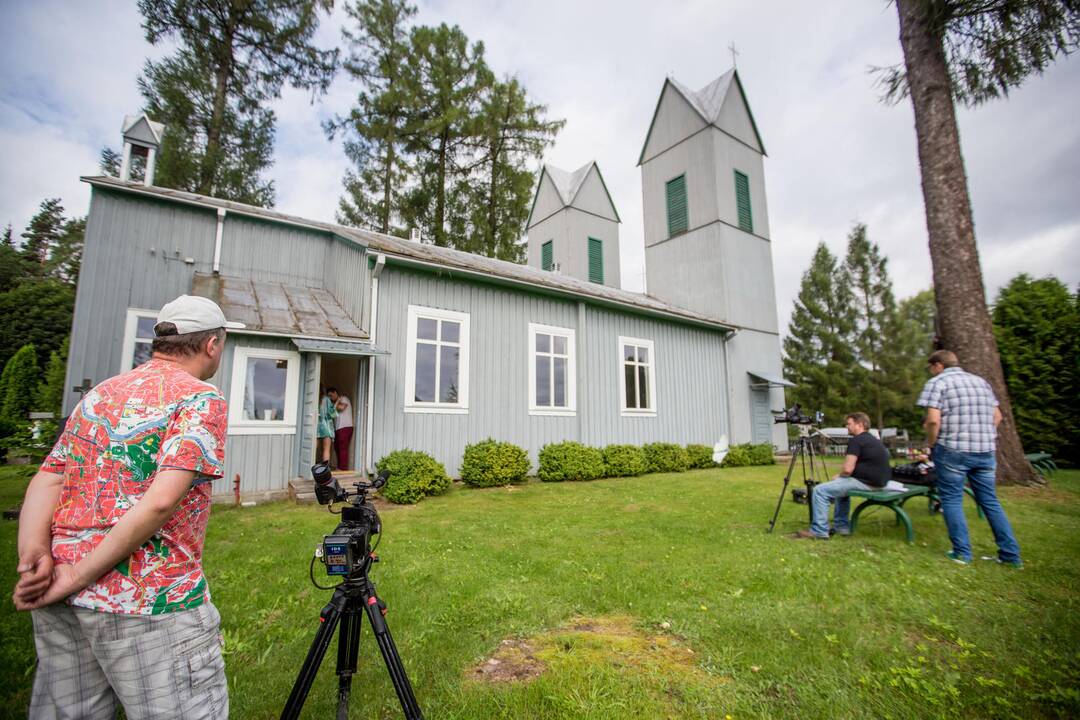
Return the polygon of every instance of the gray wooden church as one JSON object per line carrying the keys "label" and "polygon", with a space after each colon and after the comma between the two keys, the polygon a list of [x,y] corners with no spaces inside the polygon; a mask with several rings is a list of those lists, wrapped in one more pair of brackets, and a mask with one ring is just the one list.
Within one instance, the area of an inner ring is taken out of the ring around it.
{"label": "gray wooden church", "polygon": [[[66,412],[80,399],[75,386],[123,372],[147,358],[157,308],[182,292],[210,296],[247,329],[230,333],[222,366],[212,381],[221,388],[230,406],[226,477],[240,476],[241,492],[250,497],[285,494],[290,479],[307,476],[315,455],[315,419],[320,386],[335,386],[354,401],[354,465],[365,471],[392,449],[411,448],[431,453],[455,476],[466,444],[492,437],[527,447],[534,463],[542,445],[569,439],[593,445],[663,441],[712,444],[721,439],[787,444],[783,426],[774,427],[768,410],[783,406],[783,384],[763,169],[764,149],[737,73],[733,69],[696,93],[670,79],[664,83],[641,153],[648,294],[620,289],[618,213],[595,162],[572,172],[543,167],[528,222],[528,264],[522,265],[152,185],[153,158],[162,129],[144,116],[126,119],[123,178],[86,177],[92,192],[67,372]],[[146,183],[128,181],[129,159],[137,154],[146,158]],[[226,495],[233,486],[221,482],[214,493]]]}

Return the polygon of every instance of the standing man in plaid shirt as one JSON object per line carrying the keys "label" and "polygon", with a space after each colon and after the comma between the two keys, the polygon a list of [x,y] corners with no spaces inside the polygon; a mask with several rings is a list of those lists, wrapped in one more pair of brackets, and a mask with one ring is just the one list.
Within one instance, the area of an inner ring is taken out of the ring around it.
{"label": "standing man in plaid shirt", "polygon": [[956,563],[967,564],[973,559],[967,526],[962,506],[964,483],[970,482],[976,501],[989,522],[999,549],[997,562],[1019,568],[1023,566],[1017,541],[995,491],[996,449],[997,428],[1002,419],[998,402],[987,380],[960,369],[955,353],[940,349],[929,356],[928,367],[933,376],[925,385],[916,404],[927,409],[924,424],[938,479],[938,490],[952,548],[946,555]]}
{"label": "standing man in plaid shirt", "polygon": [[19,579],[12,596],[17,610],[32,610],[37,662],[29,714],[32,720],[63,718],[112,720],[119,701],[129,719],[226,719],[229,705],[219,633],[220,616],[211,601],[201,562],[211,496],[210,481],[222,477],[227,425],[226,403],[217,388],[205,381],[216,373],[223,354],[226,327],[243,327],[227,321],[220,308],[209,299],[184,295],[165,305],[157,317],[152,359],[93,388],[70,415],[62,435],[27,489],[18,526]]}

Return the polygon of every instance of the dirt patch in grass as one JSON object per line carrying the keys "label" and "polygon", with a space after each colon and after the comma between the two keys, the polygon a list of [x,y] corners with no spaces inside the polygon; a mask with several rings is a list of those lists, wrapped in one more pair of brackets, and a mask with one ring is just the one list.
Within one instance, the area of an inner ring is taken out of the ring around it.
{"label": "dirt patch in grass", "polygon": [[1012,486],[1002,489],[1001,494],[1013,499],[1033,500],[1053,504],[1067,504],[1075,501],[1076,497],[1075,493],[1048,485],[1040,487]]}
{"label": "dirt patch in grass", "polygon": [[474,680],[493,683],[532,680],[550,669],[569,670],[591,666],[604,666],[622,672],[638,673],[656,678],[678,679],[683,683],[700,686],[725,682],[725,678],[711,675],[698,666],[695,652],[682,638],[662,630],[654,634],[641,629],[634,618],[627,616],[577,617],[562,627],[526,638],[510,638],[502,640],[493,654],[471,669],[468,674]]}

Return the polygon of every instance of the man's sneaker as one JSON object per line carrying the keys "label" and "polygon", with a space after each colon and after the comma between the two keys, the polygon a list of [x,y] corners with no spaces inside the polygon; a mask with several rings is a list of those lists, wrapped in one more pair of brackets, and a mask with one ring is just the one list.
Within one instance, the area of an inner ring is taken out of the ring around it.
{"label": "man's sneaker", "polygon": [[835,535],[844,536],[850,536],[852,531],[848,528],[844,528],[842,529],[835,529],[834,532]]}
{"label": "man's sneaker", "polygon": [[947,558],[958,564],[965,565],[969,565],[971,561],[951,550],[945,553]]}
{"label": "man's sneaker", "polygon": [[806,539],[825,540],[829,540],[829,536],[820,536],[815,534],[809,530],[800,530],[787,536],[793,539]]}
{"label": "man's sneaker", "polygon": [[1023,561],[1019,558],[1014,560],[1004,560],[998,557],[990,556],[983,556],[982,560],[994,560],[998,565],[1003,565],[1017,569],[1023,569],[1024,565]]}

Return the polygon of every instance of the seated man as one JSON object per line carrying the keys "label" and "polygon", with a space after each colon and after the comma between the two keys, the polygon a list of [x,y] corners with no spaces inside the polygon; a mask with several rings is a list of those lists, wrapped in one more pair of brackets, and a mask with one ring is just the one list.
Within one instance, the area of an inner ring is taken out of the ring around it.
{"label": "seated man", "polygon": [[814,488],[812,503],[812,523],[809,530],[801,530],[791,536],[797,538],[829,540],[828,508],[830,503],[835,500],[834,523],[836,534],[850,535],[848,494],[853,490],[879,491],[886,485],[891,477],[888,451],[880,440],[869,433],[870,421],[866,413],[856,412],[846,415],[846,427],[851,436],[841,471],[835,478]]}

